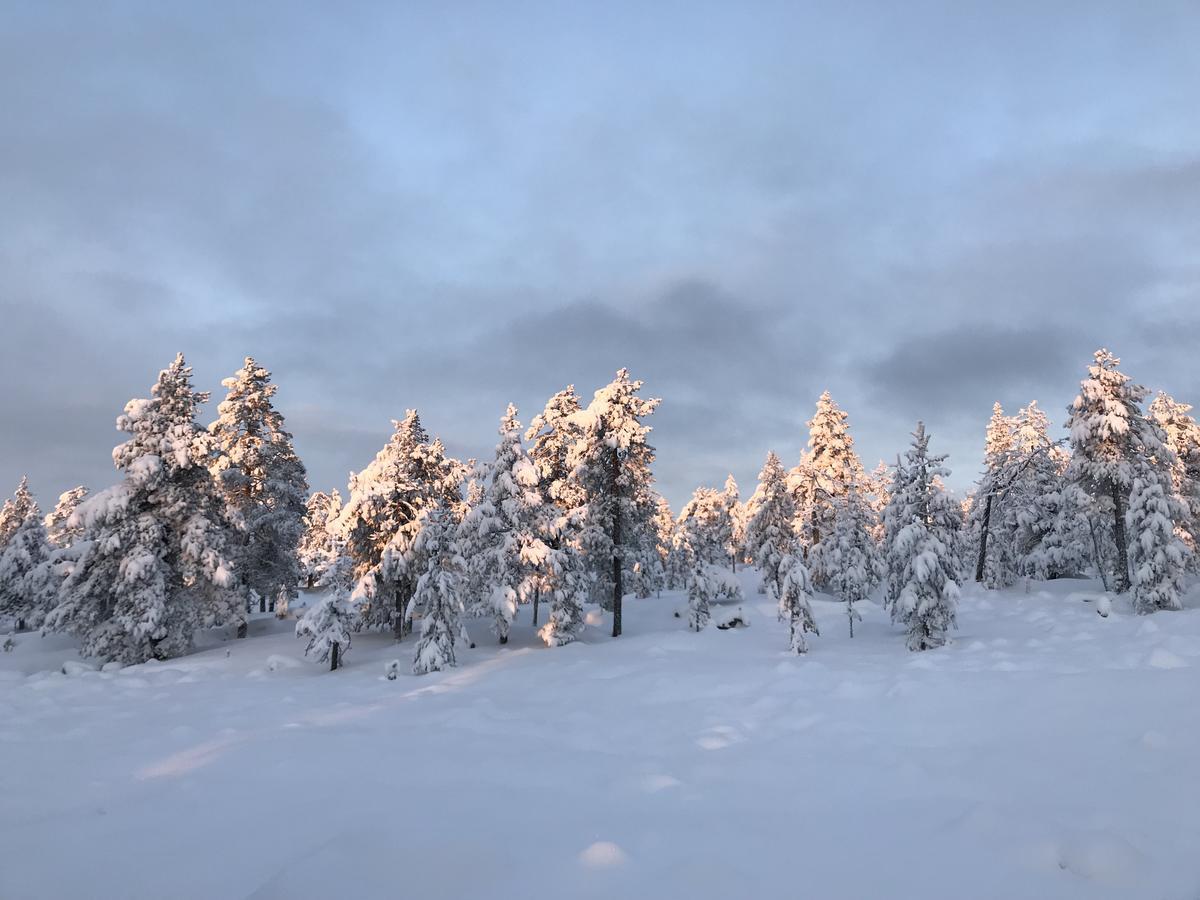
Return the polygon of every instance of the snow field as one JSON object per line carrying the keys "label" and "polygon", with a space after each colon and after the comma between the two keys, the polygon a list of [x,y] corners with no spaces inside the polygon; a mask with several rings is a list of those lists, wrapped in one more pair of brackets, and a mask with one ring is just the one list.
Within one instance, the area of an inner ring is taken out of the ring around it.
{"label": "snow field", "polygon": [[[787,655],[787,629],[749,571],[741,574],[750,628],[688,632],[684,594],[626,601],[626,635],[612,641],[594,608],[583,641],[553,650],[541,646],[523,608],[506,647],[496,647],[482,620],[470,627],[479,648],[461,651],[459,668],[418,678],[407,673],[415,643],[363,632],[337,673],[305,661],[291,622],[255,619],[247,640],[222,642],[182,659],[100,671],[79,663],[69,639],[23,635],[0,668],[0,898],[627,897],[1195,897],[1200,886],[1200,713],[1194,700],[1200,656],[1200,598],[1194,590],[1181,612],[1138,618],[1117,598],[1107,619],[1096,614],[1098,587],[1078,581],[989,593],[967,588],[951,645],[914,655],[877,605],[865,602],[851,642],[842,606],[819,595],[812,605],[821,630],[806,656]],[[398,657],[399,677],[388,682],[385,667]]]}

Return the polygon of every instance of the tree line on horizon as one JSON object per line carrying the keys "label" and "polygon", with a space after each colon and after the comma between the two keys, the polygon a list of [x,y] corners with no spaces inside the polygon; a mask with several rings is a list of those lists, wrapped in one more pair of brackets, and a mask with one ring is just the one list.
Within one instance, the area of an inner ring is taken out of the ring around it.
{"label": "tree line on horizon", "polygon": [[1148,392],[1119,370],[1119,359],[1100,349],[1068,410],[1066,440],[1051,439],[1048,419],[1034,402],[1009,417],[997,403],[987,428],[983,474],[962,504],[944,488],[946,456],[932,453],[923,423],[894,463],[866,471],[855,451],[847,415],[826,392],[818,399],[805,450],[793,468],[769,451],[753,495],[744,502],[731,475],[722,488],[698,487],[677,516],[655,488],[648,420],[659,405],[624,368],[585,405],[572,385],[555,394],[525,428],[511,404],[501,418],[495,456],[487,461],[455,460],[410,409],[370,464],[350,476],[345,502],[338,491],[309,493],[305,470],[274,401],[270,373],[251,358],[228,380],[216,421],[204,428],[196,419],[209,394],[195,391],[182,354],[160,373],[148,399],[131,399],[116,425],[130,436],[112,452],[121,480],[103,492],[72,488],[44,518],[24,479],[0,511],[0,612],[26,627],[75,634],[85,655],[128,664],[188,653],[198,629],[225,627],[242,637],[253,608],[286,616],[302,585],[325,593],[296,623],[308,654],[336,669],[358,630],[387,630],[400,642],[419,624],[412,669],[419,674],[455,665],[470,619],[485,618],[501,644],[523,607],[549,647],[573,642],[584,628],[586,604],[611,613],[613,637],[622,634],[624,597],[686,590],[688,628],[705,629],[715,603],[742,600],[737,565],[754,565],[789,630],[789,649],[802,654],[817,627],[809,600],[819,590],[842,601],[852,637],[859,605],[876,593],[915,651],[941,646],[956,623],[960,586],[967,576],[993,589],[1018,581],[1094,575],[1118,593],[1130,592],[1137,613],[1178,608],[1200,530],[1200,431],[1187,406],[1162,393],[1144,409]]}

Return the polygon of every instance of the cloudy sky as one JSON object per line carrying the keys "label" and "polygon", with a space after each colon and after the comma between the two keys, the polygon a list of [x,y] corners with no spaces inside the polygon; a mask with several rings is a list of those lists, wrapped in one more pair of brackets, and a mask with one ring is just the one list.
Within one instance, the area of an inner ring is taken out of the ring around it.
{"label": "cloudy sky", "polygon": [[1128,3],[421,3],[97,3],[8,3],[0,22],[0,489],[27,473],[44,504],[73,483],[110,484],[114,416],[182,349],[209,390],[251,353],[270,368],[314,487],[333,488],[368,461],[408,406],[460,456],[488,455],[504,404],[518,402],[526,419],[567,382],[587,396],[623,365],[664,401],[654,421],[660,485],[677,507],[697,483],[720,483],[731,470],[748,492],[768,447],[795,461],[816,396],[827,388],[846,409],[867,464],[894,455],[923,416],[963,488],[976,474],[989,406],[1039,400],[1058,424],[1095,346],[1110,345],[1137,379],[1200,405],[1200,13],[1195,1]]}

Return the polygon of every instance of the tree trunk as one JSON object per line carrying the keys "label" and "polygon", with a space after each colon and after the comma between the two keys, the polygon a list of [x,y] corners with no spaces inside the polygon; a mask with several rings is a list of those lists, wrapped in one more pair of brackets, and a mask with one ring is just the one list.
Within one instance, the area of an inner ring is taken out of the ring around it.
{"label": "tree trunk", "polygon": [[400,590],[397,586],[394,590],[394,611],[393,626],[394,638],[397,642],[402,641],[404,634],[404,606]]}
{"label": "tree trunk", "polygon": [[1118,558],[1118,570],[1116,574],[1116,587],[1117,593],[1126,593],[1130,587],[1128,560],[1124,515],[1124,499],[1120,486],[1113,482],[1111,493],[1114,505],[1114,538],[1117,546]]}
{"label": "tree trunk", "polygon": [[247,637],[248,629],[248,623],[244,620],[239,623],[236,633],[236,639],[243,639]]}
{"label": "tree trunk", "polygon": [[1093,545],[1094,560],[1098,574],[1105,592],[1109,592],[1109,587],[1105,570],[1104,564],[1100,550],[1099,541],[1096,534],[1096,528],[1094,518],[1089,515],[1088,518],[1089,529]]}
{"label": "tree trunk", "polygon": [[618,449],[612,448],[612,478],[614,498],[613,535],[613,558],[612,562],[614,590],[613,601],[613,620],[612,637],[620,636],[622,632],[622,604],[623,592],[621,555],[622,541],[620,496],[618,487],[621,463]]}
{"label": "tree trunk", "polygon": [[981,525],[980,540],[975,577],[975,582],[983,582],[986,556],[990,524],[990,517],[993,499],[993,495],[989,493],[986,499],[983,518]]}
{"label": "tree trunk", "polygon": [[532,619],[532,623],[535,627],[538,623],[539,604],[540,594],[540,589],[535,589],[533,598]]}
{"label": "tree trunk", "polygon": [[340,644],[336,642],[332,644],[331,651],[331,660],[330,671],[335,671],[339,666],[339,656]]}
{"label": "tree trunk", "polygon": [[259,612],[264,614],[267,610],[266,604],[267,602],[265,596],[259,596]]}

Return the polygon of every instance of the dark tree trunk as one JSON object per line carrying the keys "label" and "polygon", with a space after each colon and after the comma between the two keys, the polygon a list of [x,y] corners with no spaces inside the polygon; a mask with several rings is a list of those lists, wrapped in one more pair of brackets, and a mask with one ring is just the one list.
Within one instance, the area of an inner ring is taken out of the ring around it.
{"label": "dark tree trunk", "polygon": [[239,623],[236,633],[236,639],[243,639],[247,637],[248,629],[248,623],[244,620]]}
{"label": "dark tree trunk", "polygon": [[1095,565],[1105,592],[1109,590],[1108,580],[1105,572],[1105,568],[1100,549],[1099,541],[1096,534],[1096,525],[1093,517],[1089,516],[1088,521],[1093,547]]}
{"label": "dark tree trunk", "polygon": [[618,449],[612,448],[612,482],[614,509],[612,528],[613,552],[612,568],[613,584],[613,620],[612,637],[620,636],[622,632],[622,605],[623,591],[621,550],[622,546],[621,511],[619,488],[619,482],[621,463]]}
{"label": "dark tree trunk", "polygon": [[535,627],[538,623],[539,604],[540,594],[540,589],[535,589],[533,598],[532,619],[532,623]]}
{"label": "dark tree trunk", "polygon": [[1130,585],[1124,515],[1124,499],[1120,486],[1114,482],[1111,493],[1114,505],[1114,538],[1116,543],[1118,555],[1118,562],[1116,576],[1116,589],[1118,593],[1128,592]]}
{"label": "dark tree trunk", "polygon": [[264,614],[267,610],[267,602],[265,597],[260,596],[259,601],[259,612]]}
{"label": "dark tree trunk", "polygon": [[332,644],[331,651],[331,660],[330,671],[335,671],[339,666],[339,658],[340,644],[336,642]]}
{"label": "dark tree trunk", "polygon": [[993,499],[993,495],[989,493],[986,499],[980,535],[980,541],[975,578],[975,582],[983,582],[986,556],[990,524],[990,517]]}

